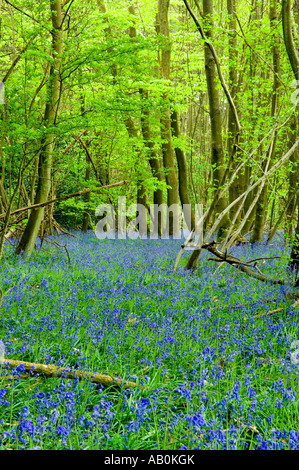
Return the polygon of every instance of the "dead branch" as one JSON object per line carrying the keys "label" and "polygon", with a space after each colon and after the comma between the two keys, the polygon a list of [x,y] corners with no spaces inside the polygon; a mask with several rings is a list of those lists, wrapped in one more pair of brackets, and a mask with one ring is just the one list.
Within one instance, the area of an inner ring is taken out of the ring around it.
{"label": "dead branch", "polygon": [[[71,198],[80,196],[88,193],[93,192],[99,193],[103,189],[108,189],[128,184],[128,181],[124,180],[124,181],[119,182],[104,186],[92,189],[93,188],[86,188],[80,191],[57,198],[41,203],[33,204],[33,205],[17,209],[11,212],[10,215],[12,215],[29,210],[47,206],[47,205],[66,200]],[[5,218],[6,214],[7,213],[2,213],[4,214],[0,214],[0,219],[1,219]]]}
{"label": "dead branch", "polygon": [[80,137],[79,140],[79,141],[85,151],[87,157],[93,168],[96,178],[96,179],[100,179],[98,177],[98,171],[92,157],[86,144]]}
{"label": "dead branch", "polygon": [[279,308],[274,310],[273,310],[266,313],[261,313],[254,316],[253,318],[256,319],[260,318],[264,316],[268,316],[272,315],[276,313],[278,313],[284,310],[284,308]]}
{"label": "dead branch", "polygon": [[[283,156],[280,160],[269,169],[265,171],[263,175],[256,181],[252,180],[248,188],[239,196],[227,206],[225,210],[220,213],[209,232],[205,238],[208,240],[213,236],[225,214],[229,212],[234,205],[243,199],[243,204],[248,194],[262,184],[279,169],[282,165],[286,163],[299,145],[299,138],[294,144]],[[211,206],[200,218],[197,222],[195,228],[190,233],[182,246],[180,251],[177,256],[174,266],[174,270],[176,271],[180,258],[184,252],[184,248],[188,245],[193,238],[195,233],[201,226],[211,210]],[[253,204],[251,204],[241,224],[229,241],[227,247],[231,246],[239,235],[241,230],[244,225],[246,220],[251,212]],[[231,178],[229,182],[221,191],[218,187],[217,194],[217,198],[222,197],[231,184],[232,180]],[[199,257],[201,251],[202,250],[196,247],[190,259],[194,256],[194,258]],[[220,192],[218,195],[218,189]],[[288,121],[286,120],[284,124]],[[215,199],[212,204],[215,202]]]}
{"label": "dead branch", "polygon": [[55,241],[50,240],[47,238],[46,238],[43,240],[47,243],[49,243],[59,248],[63,248],[66,252],[68,260],[69,265],[71,265],[71,260],[69,252],[66,244],[63,245]]}
{"label": "dead branch", "polygon": [[274,279],[266,277],[264,274],[255,272],[251,268],[246,265],[246,262],[242,262],[231,256],[218,250],[216,245],[216,241],[214,239],[212,242],[204,243],[201,248],[207,250],[214,255],[221,261],[226,262],[235,268],[240,270],[250,276],[263,282],[269,283],[273,285],[288,285],[295,286],[294,282],[287,281],[280,279]]}
{"label": "dead branch", "polygon": [[89,380],[93,383],[100,384],[106,386],[114,386],[126,388],[131,389],[135,388],[137,384],[135,382],[125,381],[118,378],[107,375],[96,373],[80,371],[76,370],[72,370],[68,368],[58,367],[54,365],[48,364],[48,365],[37,363],[33,363],[17,360],[5,359],[3,363],[4,366],[8,366],[9,369],[14,369],[22,365],[26,372],[32,375],[40,375],[48,377],[60,377],[68,379],[74,379],[78,378],[80,380],[84,379]]}
{"label": "dead branch", "polygon": [[[2,79],[2,82],[5,83],[9,77],[20,60],[22,56],[26,51],[33,41],[37,36],[37,34],[35,34],[35,35],[31,37],[27,44],[25,46],[21,51],[19,55],[15,58],[10,67]],[[9,3],[8,1],[7,3]]]}
{"label": "dead branch", "polygon": [[268,260],[275,259],[281,259],[281,256],[275,256],[271,257],[263,257],[254,259],[246,262],[248,264],[258,261],[263,260],[270,259]]}

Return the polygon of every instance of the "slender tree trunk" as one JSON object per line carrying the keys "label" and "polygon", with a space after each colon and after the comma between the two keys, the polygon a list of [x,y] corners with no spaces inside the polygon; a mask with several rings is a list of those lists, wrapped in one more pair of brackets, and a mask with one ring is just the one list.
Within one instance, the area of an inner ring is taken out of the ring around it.
{"label": "slender tree trunk", "polygon": [[[63,47],[63,43],[61,27],[62,23],[61,0],[51,0],[50,3],[51,16],[53,29],[51,32],[52,36],[52,54],[53,62],[50,69],[48,84],[48,96],[44,116],[45,135],[42,142],[39,158],[38,179],[38,184],[34,203],[36,204],[45,202],[47,200],[51,183],[52,156],[54,137],[53,131],[47,132],[47,128],[52,128],[55,123],[58,105],[60,90],[60,79],[59,75],[60,65]],[[23,252],[29,257],[34,249],[36,239],[44,216],[44,207],[32,210],[25,230],[16,250],[17,254]]]}
{"label": "slender tree trunk", "polygon": [[2,228],[2,232],[0,236],[0,261],[2,258],[4,250],[4,246],[6,231],[9,225],[12,209],[13,203],[16,196],[20,190],[21,185],[23,181],[23,176],[24,166],[25,156],[24,156],[20,164],[18,175],[17,183],[12,195],[11,195],[7,208],[4,219],[4,223]]}
{"label": "slender tree trunk", "polygon": [[[219,92],[216,79],[217,77],[216,67],[213,55],[209,46],[205,43],[204,47],[205,63],[205,69],[209,100],[209,105],[211,124],[211,146],[213,177],[213,187],[215,191],[218,187],[223,180],[224,172],[224,154],[222,136],[222,124],[220,106]],[[205,21],[205,33],[207,38],[213,41],[213,0],[203,0],[203,13]],[[226,198],[222,197],[217,203],[215,209],[215,213],[218,214],[222,212],[228,205]],[[220,236],[223,231],[230,225],[230,221],[228,215],[223,220],[219,232]]]}
{"label": "slender tree trunk", "polygon": [[[152,141],[150,127],[149,123],[150,115],[149,110],[146,104],[148,99],[148,91],[143,89],[139,91],[142,98],[142,101],[141,128],[145,146],[148,151],[148,159],[152,174],[157,179],[159,183],[163,183],[164,179],[160,162],[159,158],[155,150],[154,146],[154,142]],[[153,197],[153,201],[156,206],[161,206],[163,203],[163,189],[155,189]],[[159,211],[158,216],[158,234],[161,235],[162,231],[162,225],[161,214]]]}
{"label": "slender tree trunk", "polygon": [[[286,215],[286,221],[285,234],[289,240],[292,238],[294,230],[294,225],[296,225],[296,220],[294,217],[296,209],[296,205],[298,205],[298,198],[294,197],[299,190],[299,153],[298,148],[294,153],[290,159],[289,165],[290,165],[288,181],[289,184],[288,197],[292,202],[289,204]],[[287,135],[290,149],[295,142],[298,134],[298,118],[295,112]]]}
{"label": "slender tree trunk", "polygon": [[[144,185],[144,178],[142,172],[140,161],[140,159],[142,163],[142,155],[140,151],[136,149],[137,151],[137,160],[136,164],[137,170],[137,203],[147,208],[147,194],[146,189]],[[126,127],[131,138],[136,139],[138,138],[138,133],[131,116],[127,116],[129,117],[125,120]],[[129,29],[129,34],[130,38],[137,38],[137,32],[134,24]],[[133,5],[129,6],[129,11],[134,17],[135,13]],[[140,225],[146,226],[146,222]]]}
{"label": "slender tree trunk", "polygon": [[291,260],[289,266],[292,269],[296,271],[296,272],[298,276],[299,268],[299,211],[298,209],[297,226],[295,232],[295,237],[291,253]]}
{"label": "slender tree trunk", "polygon": [[[299,76],[299,58],[297,49],[294,40],[292,28],[292,0],[282,0],[282,21],[284,41],[286,50],[289,60],[291,66],[294,74],[295,79],[298,84]],[[290,268],[296,268],[298,273],[299,263],[298,255],[299,251],[299,209],[298,211],[298,222],[295,234],[295,237],[291,254]],[[293,136],[295,141],[298,132],[296,116],[294,118],[295,127]],[[298,148],[297,150],[297,154],[295,158],[295,163],[299,162]],[[296,20],[298,20],[298,13],[296,10]],[[297,9],[298,7],[298,3],[296,3]],[[297,205],[299,205],[298,202],[298,197],[297,200]]]}
{"label": "slender tree trunk", "polygon": [[[294,226],[296,222],[294,215],[296,211],[296,205],[299,205],[298,197],[291,197],[299,191],[299,151],[297,150],[292,156],[290,160],[289,183],[289,197],[292,201],[287,210],[286,223],[286,235],[288,239],[292,239]],[[298,72],[299,60],[295,45],[294,47],[295,53],[293,52],[292,42],[293,44],[292,38],[287,26],[284,26],[284,35],[286,39],[288,54],[291,58],[290,60],[296,80],[299,80]],[[296,140],[298,133],[298,128],[299,124],[298,117],[298,106],[294,114],[288,134],[289,148],[293,145]],[[293,9],[294,17],[298,32],[299,26],[299,0],[295,0],[293,4]],[[283,12],[285,23],[288,24],[290,20],[288,19],[290,15],[289,11],[290,5],[285,4]],[[297,86],[298,88],[298,81]]]}
{"label": "slender tree trunk", "polygon": [[[90,210],[89,206],[91,198],[91,193],[88,193],[83,196],[83,198],[86,206],[83,215],[81,230],[82,232],[86,233],[88,229],[90,222]],[[86,157],[85,155],[85,181],[87,186],[90,179],[91,171],[91,156],[88,150],[88,144],[86,145],[84,141],[80,137],[79,141],[85,150]],[[80,100],[81,104],[80,109],[82,116],[85,110],[85,98],[82,86],[81,87],[81,93]],[[97,179],[97,168],[94,166],[95,175]],[[80,79],[82,78],[80,73]]]}
{"label": "slender tree trunk", "polygon": [[[86,207],[84,211],[83,217],[82,226],[81,230],[85,233],[87,232],[90,222],[90,212],[88,207]],[[88,158],[86,155],[86,160],[85,179],[87,184],[90,179],[90,172],[91,174],[90,163]],[[88,206],[90,202],[91,194],[92,193],[88,193],[84,196],[85,200],[85,204]]]}
{"label": "slender tree trunk", "polygon": [[[188,228],[191,232],[195,227],[195,214],[192,208],[191,203],[189,196],[188,189],[188,170],[185,155],[182,149],[178,146],[175,146],[175,153],[178,165],[179,185],[179,193],[181,204],[182,206],[187,205],[190,207],[190,223]],[[174,135],[177,139],[180,135],[178,119],[179,119],[177,111],[173,111],[171,117],[171,123]]]}
{"label": "slender tree trunk", "polygon": [[[252,234],[250,241],[252,243],[261,241],[263,236],[267,216],[268,204],[268,185],[265,183],[256,206],[255,221]],[[272,49],[272,57],[274,74],[273,79],[272,97],[271,116],[273,119],[275,116],[277,111],[279,98],[280,72],[279,40],[276,36]],[[277,0],[272,0],[269,13],[271,30],[274,30],[277,22]],[[270,169],[275,152],[277,133],[275,133],[273,144],[270,150],[271,154],[269,157],[270,161],[269,166]]]}
{"label": "slender tree trunk", "polygon": [[[242,233],[246,234],[252,230],[255,222],[255,217],[257,205],[255,205],[253,209],[245,224],[244,225]],[[250,15],[250,23],[252,19],[257,22],[261,20],[261,13],[259,5],[257,0],[251,0],[252,7]],[[250,53],[249,63],[250,69],[250,80],[251,84],[258,72],[257,69],[258,65],[255,59],[255,56],[251,50]],[[255,90],[254,86],[251,86],[251,101],[252,111],[251,126],[253,130],[255,127],[255,123],[254,110],[258,108],[257,104],[256,106]],[[252,175],[251,166],[246,165],[244,176],[244,188],[248,187]],[[246,198],[244,205],[244,213],[246,214],[250,207],[256,195],[250,192]],[[261,149],[258,150],[261,152]]]}
{"label": "slender tree trunk", "polygon": [[[237,100],[237,94],[239,83],[238,84],[237,64],[239,59],[237,53],[237,30],[236,19],[234,15],[237,11],[237,0],[227,0],[227,10],[229,17],[228,25],[229,31],[229,83],[231,96],[236,106],[238,105]],[[228,132],[227,147],[229,160],[232,160],[231,167],[231,174],[235,171],[238,158],[238,152],[236,152],[235,145],[237,132],[234,114],[231,107],[228,108]],[[233,182],[229,189],[229,195],[230,203],[234,200],[241,194],[244,192],[244,179],[243,175],[239,173]],[[236,204],[230,212],[231,220],[237,212],[239,205]],[[241,222],[242,214],[240,210],[238,218],[238,222]]]}
{"label": "slender tree trunk", "polygon": [[[161,125],[162,147],[163,162],[166,182],[168,186],[167,191],[167,203],[168,207],[173,206],[175,210],[178,210],[179,199],[178,188],[178,181],[176,173],[172,142],[171,123],[171,115],[169,107],[169,97],[167,92],[164,92],[163,99],[165,105],[161,111]],[[169,23],[168,18],[169,4],[169,0],[158,0],[157,29],[157,33],[165,37],[165,44],[161,49],[161,59],[160,61],[161,75],[163,79],[168,81],[170,77],[171,46],[169,36]],[[169,234],[172,236],[177,229],[174,225],[174,216],[179,214],[174,214],[170,211],[169,216]]]}
{"label": "slender tree trunk", "polygon": [[[143,178],[141,174],[140,173],[140,168],[136,168],[138,169],[136,170],[137,174],[137,204],[140,204],[146,207],[147,207],[147,203],[146,190],[143,184]],[[131,139],[136,141],[138,138],[138,133],[132,118],[129,115],[124,121],[129,135]],[[139,163],[139,161],[142,156],[139,150],[136,148],[137,160],[136,164],[137,166],[138,167]],[[136,147],[134,144],[133,143],[133,147]]]}
{"label": "slender tree trunk", "polygon": [[9,203],[5,189],[4,185],[5,177],[6,162],[3,150],[6,135],[7,125],[7,103],[4,103],[3,106],[1,104],[0,111],[1,126],[0,129],[1,134],[0,143],[0,157],[1,167],[0,190],[0,204],[1,212],[5,211],[8,207]]}
{"label": "slender tree trunk", "polygon": [[292,0],[282,0],[282,20],[284,41],[289,60],[296,80],[299,80],[299,58],[297,50],[294,41],[292,29]]}

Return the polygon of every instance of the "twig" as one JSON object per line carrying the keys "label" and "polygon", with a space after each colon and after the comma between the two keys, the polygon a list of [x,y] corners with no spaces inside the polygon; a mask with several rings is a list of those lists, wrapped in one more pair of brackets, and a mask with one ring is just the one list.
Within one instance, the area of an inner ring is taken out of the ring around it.
{"label": "twig", "polygon": [[254,267],[262,276],[263,274],[260,270],[256,264],[255,263]]}
{"label": "twig", "polygon": [[220,263],[213,274],[214,276],[216,274],[218,270],[220,270],[221,267],[224,263],[225,262],[220,260]]}
{"label": "twig", "polygon": [[252,263],[256,261],[268,259],[279,259],[282,257],[280,256],[275,256],[273,257],[263,257],[251,260],[246,262],[248,264]]}
{"label": "twig", "polygon": [[33,40],[37,37],[37,33],[36,35],[32,36],[28,42],[25,46],[20,52],[18,56],[15,58],[10,67],[3,78],[2,77],[2,82],[5,83],[18,63],[23,55],[31,44]]}
{"label": "twig", "polygon": [[35,22],[40,25],[40,26],[48,31],[48,28],[47,28],[35,18],[29,14],[22,10],[18,7],[15,5],[11,3],[7,0],[4,0],[7,4],[11,6],[18,11],[34,21]]}
{"label": "twig", "polygon": [[59,248],[64,248],[66,252],[68,260],[68,262],[71,266],[71,260],[69,252],[66,245],[67,244],[63,245],[55,241],[50,240],[47,238],[46,238],[43,240],[47,243],[49,243]]}

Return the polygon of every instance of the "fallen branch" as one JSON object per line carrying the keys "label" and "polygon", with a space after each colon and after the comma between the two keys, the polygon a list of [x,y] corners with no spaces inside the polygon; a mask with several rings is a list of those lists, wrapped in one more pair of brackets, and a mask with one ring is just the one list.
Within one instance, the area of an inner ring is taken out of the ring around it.
{"label": "fallen branch", "polygon": [[106,386],[114,386],[128,388],[135,388],[137,384],[135,382],[125,381],[118,378],[107,375],[96,373],[73,370],[66,368],[62,367],[58,367],[50,364],[48,365],[37,363],[33,363],[16,360],[8,359],[4,359],[3,365],[7,366],[11,369],[14,369],[18,367],[23,366],[22,372],[26,371],[28,373],[32,375],[42,375],[48,377],[60,377],[68,379],[73,379],[77,378],[80,380],[84,379],[89,380],[93,383],[100,384]]}
{"label": "fallen branch", "polygon": [[286,285],[295,286],[295,283],[281,279],[275,279],[269,278],[260,272],[258,273],[249,268],[246,264],[247,263],[237,259],[234,257],[222,252],[217,249],[215,240],[211,241],[213,242],[209,242],[202,245],[202,249],[206,249],[207,250],[214,255],[221,261],[226,262],[237,269],[238,269],[250,276],[254,278],[263,282],[269,283],[273,285]]}
{"label": "fallen branch", "polygon": [[79,141],[85,151],[87,157],[92,166],[97,180],[99,179],[98,176],[98,170],[97,170],[95,162],[94,162],[92,157],[86,144],[80,137],[79,140]]}
{"label": "fallen branch", "polygon": [[44,241],[47,243],[49,243],[59,248],[64,248],[66,252],[68,260],[69,265],[71,265],[71,260],[69,252],[67,247],[65,243],[65,245],[63,245],[55,241],[50,240],[46,238],[45,239]]}
{"label": "fallen branch", "polygon": [[[71,150],[78,140],[80,140],[82,136],[86,134],[87,130],[88,129],[84,129],[80,134],[76,136],[73,140],[61,153],[63,155],[64,155],[70,150]],[[57,163],[57,160],[56,161]]]}
{"label": "fallen branch", "polygon": [[[280,308],[273,310],[266,313],[262,313],[254,316],[253,318],[256,319],[264,316],[268,316],[272,315],[276,313],[278,313],[284,310],[284,308]],[[296,301],[295,303],[290,306],[293,308],[295,308],[299,306],[299,301]]]}
{"label": "fallen branch", "polygon": [[[10,215],[19,214],[17,213],[23,212],[27,210],[30,210],[47,206],[47,205],[66,200],[71,198],[76,197],[92,192],[101,192],[102,189],[108,189],[124,185],[128,183],[129,182],[125,180],[123,181],[104,186],[92,189],[93,188],[86,188],[80,191],[57,198],[41,203],[33,204],[33,205],[20,208],[13,211],[11,211]],[[7,213],[2,213],[4,214],[0,214],[0,219],[1,219],[5,218],[6,214]]]}
{"label": "fallen branch", "polygon": [[284,308],[280,308],[273,310],[266,313],[261,313],[254,316],[253,318],[256,319],[261,318],[259,317],[274,315],[272,314],[278,313],[284,310]]}
{"label": "fallen branch", "polygon": [[269,259],[267,260],[277,259],[281,259],[281,256],[275,256],[271,257],[264,257],[258,258],[248,261],[247,260],[247,264],[249,264],[257,261],[264,260]]}
{"label": "fallen branch", "polygon": [[[299,138],[295,143],[281,159],[261,176],[257,181],[252,180],[248,188],[225,208],[218,216],[212,227],[204,239],[209,240],[217,230],[223,218],[231,209],[231,208],[241,200],[241,204],[239,208],[244,205],[245,200],[250,192],[260,185],[265,183],[266,180],[271,176],[286,162],[299,146]],[[239,170],[236,170],[223,189],[218,188],[214,199],[210,207],[198,220],[194,229],[190,233],[181,247],[174,264],[174,271],[176,271],[181,257],[185,249],[190,243],[198,229],[202,230],[202,224],[209,216],[211,209],[220,198],[225,195],[225,192],[231,185],[235,176]],[[251,204],[241,224],[230,239],[227,247],[231,246],[239,235],[255,204]],[[196,265],[202,249],[198,247],[194,247],[194,250],[187,264],[187,269],[193,269]],[[274,132],[285,125],[290,118],[288,118],[282,125],[274,129]],[[252,152],[252,156],[255,153],[256,149]],[[238,168],[242,168],[242,163]],[[225,240],[224,244],[229,240]],[[260,142],[257,148],[260,146]]]}

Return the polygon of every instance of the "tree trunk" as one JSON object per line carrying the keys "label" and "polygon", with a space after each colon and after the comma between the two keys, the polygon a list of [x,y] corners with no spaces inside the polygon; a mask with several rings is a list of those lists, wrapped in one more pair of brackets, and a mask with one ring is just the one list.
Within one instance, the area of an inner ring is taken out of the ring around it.
{"label": "tree trunk", "polygon": [[298,276],[299,268],[299,209],[298,212],[297,225],[295,233],[295,237],[291,253],[291,260],[289,264],[289,267],[294,270],[295,270]]}
{"label": "tree trunk", "polygon": [[[87,206],[84,211],[82,224],[81,231],[85,233],[87,232],[90,222],[90,211],[88,207],[90,202],[91,194],[92,193],[88,193],[83,197],[85,198],[85,202]],[[90,163],[88,158],[86,155],[86,161],[85,178],[86,184],[90,179],[90,172],[91,174]]]}
{"label": "tree trunk", "polygon": [[[168,207],[173,206],[175,210],[178,210],[179,199],[178,188],[178,181],[175,168],[175,164],[172,144],[171,121],[171,116],[168,102],[169,98],[167,91],[163,95],[163,101],[165,105],[161,111],[161,125],[162,147],[163,162],[166,182],[168,186],[167,191],[167,203]],[[171,44],[169,38],[169,24],[168,20],[169,0],[158,0],[157,29],[157,33],[165,37],[165,44],[161,49],[161,56],[160,65],[162,78],[167,81],[170,79]],[[177,231],[178,227],[174,227],[174,216],[179,214],[169,213],[169,234],[172,235]]]}
{"label": "tree trunk", "polygon": [[[282,0],[282,21],[284,41],[286,50],[289,60],[291,66],[294,74],[295,79],[298,85],[299,75],[299,58],[297,50],[294,41],[292,29],[292,17],[291,0]],[[299,262],[298,258],[299,248],[299,221],[298,221],[292,250],[291,255],[290,268],[296,268],[298,273]],[[298,130],[296,124],[293,135],[295,141],[297,134]],[[298,162],[298,148],[297,150],[296,163]],[[295,115],[294,122],[297,124]],[[297,13],[295,18],[298,19]],[[298,198],[297,200],[297,206],[298,204]],[[296,5],[298,6],[298,2]],[[299,213],[298,218],[299,220]]]}
{"label": "tree trunk", "polygon": [[[148,94],[147,90],[140,89],[140,94],[142,98],[142,104],[141,125],[142,133],[145,145],[148,151],[148,155],[149,163],[151,170],[152,174],[160,183],[164,180],[161,166],[159,158],[155,150],[154,146],[154,142],[152,141],[149,120],[150,115],[146,102],[148,98]],[[163,203],[163,189],[155,189],[153,197],[153,201],[156,206],[161,206]],[[158,234],[161,235],[162,231],[162,225],[161,214],[159,211],[158,218]]]}
{"label": "tree trunk", "polygon": [[[238,62],[237,47],[237,34],[236,19],[233,13],[237,12],[237,0],[227,0],[227,12],[229,16],[228,26],[229,30],[229,83],[231,96],[236,106],[237,106],[238,74],[236,66]],[[235,171],[237,163],[238,155],[235,148],[237,133],[236,123],[233,111],[231,107],[228,108],[228,131],[227,148],[229,161],[232,161],[231,166],[231,175]],[[244,192],[244,179],[243,175],[239,173],[233,182],[229,189],[229,195],[230,203],[235,200],[238,196]],[[230,212],[231,219],[233,219],[238,209],[239,205],[237,203]],[[242,213],[240,210],[238,217],[238,221],[241,222]]]}
{"label": "tree trunk", "polygon": [[[219,93],[216,78],[217,76],[216,67],[213,55],[209,46],[205,43],[204,47],[205,63],[205,69],[208,92],[209,100],[209,105],[211,125],[211,147],[213,175],[213,187],[215,191],[223,181],[224,171],[224,156],[222,136],[222,126]],[[205,21],[205,33],[207,38],[213,40],[213,19],[213,0],[203,0],[203,13]],[[228,205],[226,198],[222,197],[217,203],[215,209],[215,213],[218,214],[222,212]],[[227,214],[223,219],[219,231],[220,237],[222,233],[231,224]]]}
{"label": "tree trunk", "polygon": [[[190,206],[190,214],[188,214],[187,219],[189,218],[191,219],[186,221],[190,223],[189,224],[188,228],[191,232],[195,227],[195,214],[192,208],[191,203],[188,192],[188,172],[186,160],[185,155],[182,149],[178,146],[175,147],[175,152],[178,165],[179,185],[179,194],[182,207],[186,205]],[[174,135],[177,139],[180,135],[178,119],[178,115],[177,111],[173,111],[171,117],[171,123]]]}
{"label": "tree trunk", "polygon": [[[256,206],[255,221],[252,234],[250,241],[252,243],[261,241],[263,236],[267,216],[268,202],[268,186],[266,183],[263,188]],[[277,111],[279,98],[280,74],[279,40],[276,36],[272,49],[272,57],[274,74],[273,81],[272,96],[271,117],[274,118]],[[277,0],[272,0],[269,13],[271,30],[275,30],[277,22]],[[269,157],[269,167],[270,169],[275,152],[277,133],[275,133],[273,144],[270,149],[271,154]]]}
{"label": "tree trunk", "polygon": [[[286,221],[286,235],[288,239],[291,239],[293,235],[293,229],[296,222],[294,215],[296,211],[296,205],[299,205],[299,197],[291,197],[299,191],[299,151],[297,150],[292,156],[290,160],[289,183],[289,198],[291,198],[292,202],[288,207]],[[298,73],[299,59],[295,46],[293,53],[292,44],[292,37],[286,25],[284,29],[284,34],[286,38],[287,49],[289,49],[288,55],[295,58],[290,59],[296,80],[298,80]],[[296,140],[298,132],[298,110],[295,111],[288,133],[289,146],[291,147]],[[293,4],[293,8],[294,18],[298,29],[299,27],[299,0],[295,0]],[[284,18],[289,18],[290,14],[289,11],[290,5],[284,5]],[[285,23],[289,23],[290,19],[286,19]],[[297,88],[299,84],[297,81]]]}
{"label": "tree trunk", "polygon": [[[291,158],[289,163],[290,165],[288,181],[289,188],[288,193],[288,199],[292,201],[288,206],[286,216],[286,223],[285,232],[286,236],[289,240],[292,239],[294,230],[294,225],[296,225],[296,220],[294,216],[296,209],[296,205],[298,205],[298,196],[296,196],[299,190],[299,153],[298,148],[293,154]],[[289,130],[287,136],[289,144],[290,149],[294,144],[296,140],[298,125],[298,119],[295,113],[294,113]]]}
{"label": "tree trunk", "polygon": [[[53,30],[51,31],[52,37],[52,54],[53,62],[50,69],[48,84],[48,97],[45,109],[44,116],[45,135],[41,144],[41,151],[39,157],[38,180],[38,184],[34,202],[36,204],[47,201],[51,183],[52,158],[54,135],[52,131],[47,133],[47,128],[52,128],[55,124],[58,107],[60,88],[60,79],[59,74],[63,45],[61,26],[62,25],[61,0],[54,0],[50,2],[51,15]],[[17,254],[23,252],[29,257],[34,249],[36,239],[44,216],[44,208],[32,209],[27,225],[20,241],[16,249]]]}

